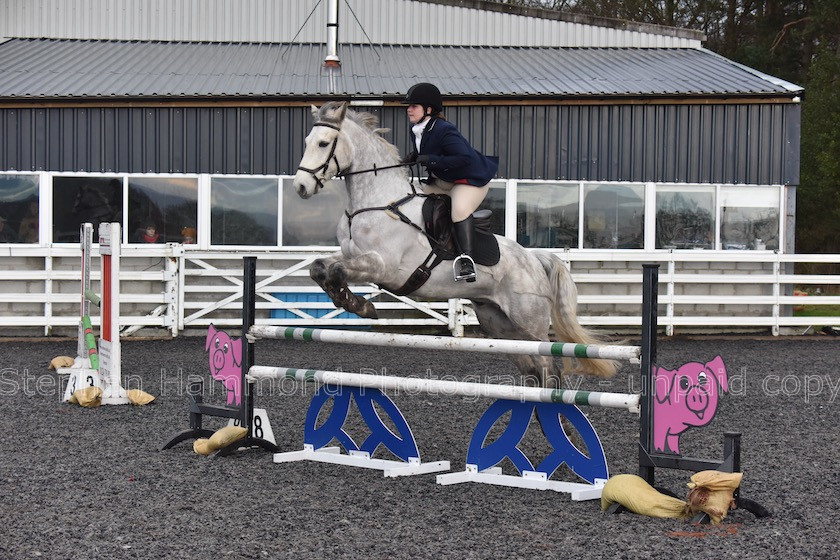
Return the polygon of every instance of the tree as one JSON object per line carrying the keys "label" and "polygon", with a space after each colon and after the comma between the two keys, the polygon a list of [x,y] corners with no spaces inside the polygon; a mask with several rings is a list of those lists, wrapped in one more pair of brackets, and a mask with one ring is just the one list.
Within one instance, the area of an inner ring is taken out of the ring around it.
{"label": "tree", "polygon": [[806,100],[803,104],[801,154],[801,185],[797,194],[797,252],[840,252],[840,237],[838,233],[840,221],[840,58],[836,49],[825,45],[820,47],[810,68],[807,83]]}

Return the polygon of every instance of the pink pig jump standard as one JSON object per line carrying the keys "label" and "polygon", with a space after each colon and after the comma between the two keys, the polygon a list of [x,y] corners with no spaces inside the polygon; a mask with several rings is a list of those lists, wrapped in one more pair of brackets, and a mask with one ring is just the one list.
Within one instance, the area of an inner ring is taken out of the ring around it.
{"label": "pink pig jump standard", "polygon": [[[168,449],[181,442],[193,439],[211,437],[215,431],[203,427],[203,416],[227,418],[229,422],[248,429],[245,437],[211,453],[210,458],[222,457],[242,448],[259,448],[274,453],[279,451],[267,420],[263,425],[264,410],[255,410],[252,384],[245,382],[248,364],[254,363],[253,345],[243,348],[242,339],[235,339],[211,325],[205,341],[205,349],[208,353],[211,376],[222,384],[227,392],[225,405],[208,404],[203,401],[204,383],[202,379],[193,380],[189,385],[187,393],[189,404],[189,428],[170,437],[161,446],[160,451]],[[245,286],[243,290],[243,321],[252,324],[255,307],[255,289]],[[256,272],[256,260],[245,257],[243,275],[246,279],[254,277]]]}

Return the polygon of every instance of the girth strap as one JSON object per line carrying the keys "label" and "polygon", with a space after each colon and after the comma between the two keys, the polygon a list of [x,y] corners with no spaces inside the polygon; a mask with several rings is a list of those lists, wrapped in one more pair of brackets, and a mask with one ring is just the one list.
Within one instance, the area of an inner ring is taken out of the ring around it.
{"label": "girth strap", "polygon": [[421,265],[419,265],[403,285],[395,290],[389,290],[394,294],[400,296],[409,295],[421,287],[430,278],[432,270],[444,260],[432,248],[432,250]]}
{"label": "girth strap", "polygon": [[348,228],[350,239],[352,239],[352,221],[355,216],[364,212],[373,211],[383,211],[412,227],[424,235],[429,240],[432,250],[402,286],[395,290],[388,290],[396,295],[401,296],[411,294],[422,286],[429,278],[433,269],[444,261],[443,254],[451,258],[455,256],[443,246],[423,228],[413,222],[400,210],[401,206],[416,197],[424,197],[429,196],[416,191],[412,182],[413,192],[396,201],[383,206],[365,208],[357,210],[351,213],[345,210],[345,214],[348,219]]}

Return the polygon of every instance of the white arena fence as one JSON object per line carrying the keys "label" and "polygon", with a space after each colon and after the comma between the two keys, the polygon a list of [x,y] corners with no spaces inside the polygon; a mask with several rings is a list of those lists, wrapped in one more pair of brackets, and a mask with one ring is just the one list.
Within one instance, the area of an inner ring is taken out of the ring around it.
{"label": "white arena fence", "polygon": [[[131,244],[121,247],[121,335],[176,336],[186,331],[202,332],[212,323],[219,327],[237,327],[240,322],[242,284],[240,258],[244,253],[258,256],[260,274],[257,286],[257,325],[395,327],[401,330],[446,330],[458,337],[478,323],[467,300],[429,301],[395,296],[373,285],[353,286],[354,291],[374,299],[381,319],[373,320],[351,317],[334,307],[307,275],[310,262],[324,254],[324,248],[304,250],[256,250],[245,246],[216,251],[197,250],[185,245],[143,246]],[[814,325],[840,325],[840,317],[795,317],[793,308],[803,305],[819,307],[840,305],[840,296],[815,294],[818,288],[825,290],[840,285],[840,274],[795,274],[793,265],[839,263],[840,255],[786,255],[768,251],[556,251],[557,256],[568,263],[579,290],[579,317],[583,325],[616,332],[634,332],[641,324],[641,262],[660,263],[660,327],[669,335],[677,332],[759,330],[780,334],[801,334]],[[77,323],[80,245],[57,245],[49,247],[4,246],[0,252],[0,333],[4,336],[74,335]],[[95,263],[91,275],[95,292],[101,276]],[[809,295],[794,295],[794,289],[805,289]]]}

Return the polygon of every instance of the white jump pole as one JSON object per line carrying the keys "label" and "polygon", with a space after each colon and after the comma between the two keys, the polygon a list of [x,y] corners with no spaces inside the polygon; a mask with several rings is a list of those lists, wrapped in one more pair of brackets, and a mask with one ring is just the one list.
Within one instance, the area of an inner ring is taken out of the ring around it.
{"label": "white jump pole", "polygon": [[250,380],[271,379],[291,379],[307,382],[317,382],[322,384],[377,389],[381,391],[397,391],[409,394],[431,394],[511,400],[526,402],[559,403],[625,409],[632,412],[639,412],[640,395],[545,388],[416,378],[331,371],[255,365],[248,370]]}
{"label": "white jump pole", "polygon": [[507,339],[461,338],[438,336],[361,332],[326,329],[257,325],[250,328],[249,334],[257,338],[296,340],[366,345],[370,346],[399,347],[438,350],[455,350],[486,353],[538,355],[631,361],[638,361],[642,348],[635,346],[601,345],[587,345],[574,343],[530,341]]}
{"label": "white jump pole", "polygon": [[121,386],[121,350],[119,334],[120,300],[119,296],[121,235],[119,223],[101,223],[99,229],[99,238],[101,261],[101,291],[100,314],[101,319],[99,348],[100,360],[100,376],[103,382],[102,404],[129,404],[125,389]]}

